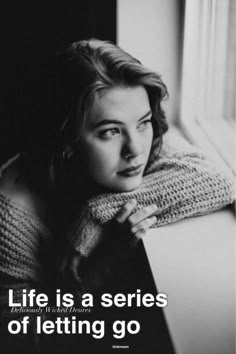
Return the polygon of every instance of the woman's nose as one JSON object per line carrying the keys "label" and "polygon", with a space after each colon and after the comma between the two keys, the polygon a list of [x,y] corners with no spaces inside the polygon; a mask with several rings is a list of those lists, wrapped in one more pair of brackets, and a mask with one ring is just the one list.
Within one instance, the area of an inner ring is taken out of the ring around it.
{"label": "woman's nose", "polygon": [[142,143],[136,133],[131,135],[127,136],[124,141],[122,151],[122,156],[127,159],[134,158],[142,154],[143,152],[143,147]]}

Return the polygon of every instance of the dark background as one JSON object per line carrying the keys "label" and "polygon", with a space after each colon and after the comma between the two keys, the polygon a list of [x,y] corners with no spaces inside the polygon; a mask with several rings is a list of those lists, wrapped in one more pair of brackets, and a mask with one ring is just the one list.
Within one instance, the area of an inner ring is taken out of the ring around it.
{"label": "dark background", "polygon": [[[116,0],[71,0],[54,2],[42,0],[9,1],[0,7],[0,34],[1,38],[0,63],[0,164],[4,162],[18,152],[39,144],[43,147],[54,133],[60,126],[57,117],[52,115],[50,97],[51,83],[53,79],[53,70],[56,52],[71,42],[92,37],[116,42]],[[136,314],[127,312],[126,316],[131,319],[134,314],[142,323],[142,332],[138,339],[133,337],[133,353],[144,352],[148,342],[149,353],[157,353],[163,345],[165,353],[174,353],[162,311],[154,311],[153,309]],[[143,291],[155,294],[156,290],[143,246],[141,245],[135,253],[130,255],[128,267],[126,263],[120,271],[121,276],[120,283],[115,276],[114,280],[118,292],[124,287],[125,293],[133,289],[141,288],[140,281],[141,279]],[[156,342],[156,332],[157,328],[160,336]],[[119,313],[115,313],[114,318],[118,318]],[[79,345],[76,339],[75,348]],[[100,347],[105,344],[101,340]],[[111,343],[109,343],[109,353],[111,349]],[[50,345],[51,337],[47,339]]]}
{"label": "dark background", "polygon": [[0,31],[1,39],[0,62],[0,163],[4,162],[8,157],[30,145],[40,137],[42,132],[47,132],[50,138],[50,130],[56,128],[56,117],[52,117],[48,108],[50,104],[50,83],[54,57],[56,52],[63,47],[74,41],[93,37],[101,39],[107,39],[116,42],[116,0],[87,0],[47,1],[43,0],[9,1],[1,5],[0,12]]}

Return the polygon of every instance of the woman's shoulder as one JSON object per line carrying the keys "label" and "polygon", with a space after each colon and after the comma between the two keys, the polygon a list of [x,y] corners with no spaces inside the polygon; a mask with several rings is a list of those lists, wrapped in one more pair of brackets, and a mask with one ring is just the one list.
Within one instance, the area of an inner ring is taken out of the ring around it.
{"label": "woman's shoulder", "polygon": [[22,280],[24,279],[38,281],[41,275],[41,265],[38,258],[42,254],[46,255],[45,251],[51,243],[52,235],[47,223],[44,218],[45,210],[44,204],[37,195],[32,190],[20,173],[19,164],[13,162],[6,167],[2,169],[2,173],[0,179],[0,273]]}
{"label": "woman's shoulder", "polygon": [[46,204],[38,194],[32,190],[32,189],[21,174],[16,160],[11,163],[2,172],[0,176],[0,199],[1,203],[8,207],[6,208],[11,211],[16,210],[21,211],[24,215],[28,215],[33,220],[46,220],[46,216],[47,212]]}

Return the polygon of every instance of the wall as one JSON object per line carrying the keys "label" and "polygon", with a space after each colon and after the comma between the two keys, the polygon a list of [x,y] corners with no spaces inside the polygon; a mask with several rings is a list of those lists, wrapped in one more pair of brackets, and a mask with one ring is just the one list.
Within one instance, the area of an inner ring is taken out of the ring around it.
{"label": "wall", "polygon": [[180,87],[180,82],[182,39],[183,0],[117,0],[117,43],[123,48],[142,61],[147,66],[161,74],[163,80],[166,84],[168,88],[170,96],[169,100],[164,105],[168,119],[172,122],[176,122],[178,111]]}
{"label": "wall", "polygon": [[41,132],[50,135],[50,129],[54,130],[59,120],[50,113],[49,107],[51,104],[50,89],[50,81],[55,63],[55,53],[66,45],[76,40],[92,37],[116,41],[116,1],[104,0],[72,0],[52,2],[44,0],[36,1],[27,0],[21,1],[12,0],[1,5],[0,21],[1,50],[0,58],[0,163],[27,145],[36,145],[37,139],[41,142]]}

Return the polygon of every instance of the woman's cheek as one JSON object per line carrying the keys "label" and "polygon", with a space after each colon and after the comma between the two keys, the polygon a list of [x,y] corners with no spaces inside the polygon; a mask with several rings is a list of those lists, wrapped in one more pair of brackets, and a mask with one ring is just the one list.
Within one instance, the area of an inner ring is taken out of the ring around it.
{"label": "woman's cheek", "polygon": [[89,166],[93,169],[98,168],[101,172],[101,170],[106,169],[112,169],[116,164],[119,160],[119,153],[116,144],[111,142],[98,142],[98,143],[91,145],[88,149],[88,161],[87,161]]}

